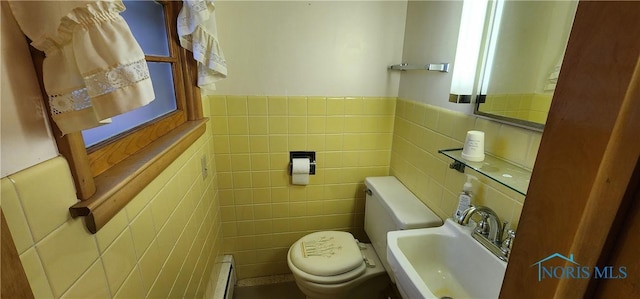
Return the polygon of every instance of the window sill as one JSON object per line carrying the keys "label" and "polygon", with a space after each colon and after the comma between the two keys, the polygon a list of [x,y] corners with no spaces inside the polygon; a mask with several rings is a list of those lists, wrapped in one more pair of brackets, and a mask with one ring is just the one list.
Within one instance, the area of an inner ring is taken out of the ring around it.
{"label": "window sill", "polygon": [[154,179],[205,132],[207,118],[192,121],[188,121],[129,157],[110,169],[95,177],[96,191],[89,199],[79,202],[70,208],[71,217],[85,216],[85,223],[90,233],[95,233],[101,228],[123,208],[144,188]]}

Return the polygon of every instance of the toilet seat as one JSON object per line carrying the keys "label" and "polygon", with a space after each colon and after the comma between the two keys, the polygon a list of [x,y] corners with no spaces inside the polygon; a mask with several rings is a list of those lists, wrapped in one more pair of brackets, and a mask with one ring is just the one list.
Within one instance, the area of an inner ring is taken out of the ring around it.
{"label": "toilet seat", "polygon": [[366,269],[362,254],[356,241],[350,233],[338,231],[323,231],[309,234],[296,241],[289,249],[289,261],[300,277],[308,281],[323,284],[330,284],[348,281],[362,274]]}

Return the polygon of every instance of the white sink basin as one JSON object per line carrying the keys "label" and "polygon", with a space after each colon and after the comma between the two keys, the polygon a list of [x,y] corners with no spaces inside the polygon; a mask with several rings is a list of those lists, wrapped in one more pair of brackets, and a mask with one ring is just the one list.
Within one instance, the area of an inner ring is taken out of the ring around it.
{"label": "white sink basin", "polygon": [[439,227],[388,232],[388,244],[387,257],[401,294],[405,299],[426,298],[439,298],[448,297],[456,299],[463,298],[498,298],[507,264],[499,259],[471,236],[472,228],[460,226],[451,219],[447,219],[444,225]]}

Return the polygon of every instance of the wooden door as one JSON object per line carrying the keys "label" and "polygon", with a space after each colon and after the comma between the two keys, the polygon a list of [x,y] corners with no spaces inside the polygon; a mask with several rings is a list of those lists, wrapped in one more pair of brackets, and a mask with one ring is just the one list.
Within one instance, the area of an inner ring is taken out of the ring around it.
{"label": "wooden door", "polygon": [[1,286],[0,297],[5,298],[34,298],[28,281],[11,235],[4,216],[0,208],[1,228],[1,273],[0,271],[1,280],[0,284]]}
{"label": "wooden door", "polygon": [[618,233],[611,233],[605,246],[605,252],[609,253],[601,255],[600,265],[622,265],[625,269],[627,276],[625,279],[616,279],[596,280],[592,281],[590,287],[587,292],[594,295],[594,298],[640,298],[640,287],[637,285],[640,280],[640,260],[637,255],[640,247],[640,161],[638,161],[630,184],[626,194],[615,225],[618,229]]}
{"label": "wooden door", "polygon": [[[593,277],[584,278],[540,279],[535,264],[542,259],[555,253],[574,256],[574,260],[584,267],[594,267],[600,262],[606,261],[612,247],[624,251],[636,249],[624,241],[611,247],[606,246],[608,237],[619,235],[620,226],[615,224],[628,215],[624,197],[635,188],[632,178],[638,161],[640,146],[640,1],[580,1],[560,75],[520,221],[516,239],[501,291],[501,298],[581,298],[598,294],[602,289],[594,287]],[[634,288],[624,292],[639,292],[637,282],[640,272],[628,273],[629,278],[637,279]],[[637,243],[638,235],[627,238]],[[638,261],[619,260],[626,263]]]}

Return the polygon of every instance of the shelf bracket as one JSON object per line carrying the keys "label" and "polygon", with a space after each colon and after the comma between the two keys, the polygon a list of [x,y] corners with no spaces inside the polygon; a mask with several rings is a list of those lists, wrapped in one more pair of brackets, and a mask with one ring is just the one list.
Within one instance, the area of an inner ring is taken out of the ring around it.
{"label": "shelf bracket", "polygon": [[465,165],[465,164],[459,161],[455,161],[455,159],[449,166],[450,169],[454,169],[461,173],[464,173]]}

